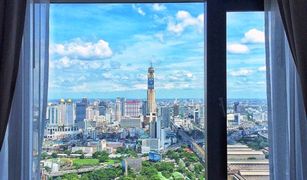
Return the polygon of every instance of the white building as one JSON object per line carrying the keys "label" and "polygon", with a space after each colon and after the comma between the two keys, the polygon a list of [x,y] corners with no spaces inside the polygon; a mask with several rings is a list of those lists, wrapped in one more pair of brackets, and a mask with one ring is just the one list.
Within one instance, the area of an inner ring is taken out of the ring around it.
{"label": "white building", "polygon": [[121,128],[141,128],[142,126],[143,116],[138,116],[140,117],[125,117],[121,119],[120,124]]}

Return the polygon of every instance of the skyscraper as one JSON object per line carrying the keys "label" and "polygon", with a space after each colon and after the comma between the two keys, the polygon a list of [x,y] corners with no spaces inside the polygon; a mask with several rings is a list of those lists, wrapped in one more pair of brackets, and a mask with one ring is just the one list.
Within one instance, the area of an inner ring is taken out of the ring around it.
{"label": "skyscraper", "polygon": [[162,128],[166,128],[170,127],[170,108],[168,107],[161,107],[160,109],[161,119],[160,117],[161,121],[161,126]]}
{"label": "skyscraper", "polygon": [[75,122],[78,123],[83,121],[86,117],[86,110],[88,103],[88,102],[87,98],[82,98],[82,101],[81,102],[77,102],[76,105],[76,110],[75,114],[76,118]]}
{"label": "skyscraper", "polygon": [[117,99],[116,97],[115,110],[115,121],[120,121],[121,117],[121,112],[122,114],[121,109],[121,102],[119,96]]}
{"label": "skyscraper", "polygon": [[125,116],[125,108],[126,98],[122,98],[120,99],[121,105],[121,116]]}
{"label": "skyscraper", "polygon": [[63,99],[61,99],[58,106],[59,114],[58,125],[60,126],[64,126],[64,124],[66,117],[66,107],[65,100]]}
{"label": "skyscraper", "polygon": [[199,124],[200,124],[200,117],[199,110],[197,109],[194,110],[194,116],[193,114],[194,119],[194,123]]}
{"label": "skyscraper", "polygon": [[148,79],[147,98],[147,112],[149,116],[149,129],[150,137],[153,138],[158,138],[158,134],[160,134],[161,125],[160,122],[158,123],[159,127],[157,127],[157,118],[156,116],[157,114],[155,94],[154,85],[154,69],[151,63],[151,65],[148,69],[148,75],[147,73]]}
{"label": "skyscraper", "polygon": [[151,66],[148,69],[148,81],[147,96],[148,112],[149,114],[156,115],[156,101],[155,97],[154,82],[154,69],[151,64]]}
{"label": "skyscraper", "polygon": [[66,126],[70,126],[74,125],[74,107],[73,103],[71,99],[68,99],[65,104],[66,106],[65,110],[66,108],[65,117],[66,115],[64,123]]}
{"label": "skyscraper", "polygon": [[138,100],[127,100],[125,104],[125,116],[133,117],[137,117],[137,116],[141,115],[141,111],[142,105],[140,101]]}
{"label": "skyscraper", "polygon": [[47,109],[47,114],[48,124],[51,125],[57,125],[59,118],[59,113],[58,106],[54,104],[48,104]]}
{"label": "skyscraper", "polygon": [[98,105],[99,113],[99,115],[101,115],[105,116],[107,112],[108,108],[108,104],[104,101],[100,101]]}

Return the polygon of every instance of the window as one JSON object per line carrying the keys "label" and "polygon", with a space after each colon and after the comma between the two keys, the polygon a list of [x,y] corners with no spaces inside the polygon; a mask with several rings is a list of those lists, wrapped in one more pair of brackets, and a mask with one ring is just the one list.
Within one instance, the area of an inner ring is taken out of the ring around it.
{"label": "window", "polygon": [[229,12],[227,15],[227,143],[228,177],[250,179],[252,178],[269,179],[268,140],[267,102],[266,91],[266,74],[264,38],[264,12]]}
{"label": "window", "polygon": [[177,178],[204,179],[206,171],[206,159],[205,155],[206,143],[205,137],[206,127],[205,70],[205,21],[206,7],[204,3],[157,3],[149,4],[52,4],[50,8],[50,52],[49,91],[46,128],[43,149],[42,174],[47,177],[86,178],[97,176],[110,179],[127,176],[133,178]]}

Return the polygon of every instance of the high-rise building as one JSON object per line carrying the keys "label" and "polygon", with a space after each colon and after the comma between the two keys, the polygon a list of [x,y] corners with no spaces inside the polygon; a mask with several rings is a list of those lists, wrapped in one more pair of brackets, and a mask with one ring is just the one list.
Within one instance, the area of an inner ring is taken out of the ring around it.
{"label": "high-rise building", "polygon": [[141,125],[142,119],[143,117],[141,116],[139,117],[126,117],[121,119],[120,124],[121,128],[140,128],[143,126]]}
{"label": "high-rise building", "polygon": [[64,126],[64,124],[66,117],[66,107],[65,100],[63,99],[61,99],[58,106],[59,114],[58,125],[60,126]]}
{"label": "high-rise building", "polygon": [[148,114],[148,104],[146,100],[145,100],[143,101],[142,102],[142,115],[145,116]]}
{"label": "high-rise building", "polygon": [[58,124],[59,116],[60,118],[59,113],[58,106],[54,104],[48,104],[47,109],[47,114],[48,124],[51,125],[56,125]]}
{"label": "high-rise building", "polygon": [[82,102],[78,102],[76,103],[75,118],[76,116],[75,122],[78,123],[82,122],[86,117],[86,109],[88,105],[88,101],[87,98],[84,98],[80,101]]}
{"label": "high-rise building", "polygon": [[233,107],[234,113],[239,113],[239,102],[234,102],[234,106]]}
{"label": "high-rise building", "polygon": [[71,99],[68,99],[65,104],[66,108],[64,109],[66,110],[65,113],[65,119],[64,124],[67,126],[73,126],[74,124],[74,107],[73,103]]}
{"label": "high-rise building", "polygon": [[173,107],[173,116],[178,116],[179,114],[179,104],[175,103]]}
{"label": "high-rise building", "polygon": [[161,106],[160,111],[161,126],[162,128],[166,128],[170,127],[170,108],[168,107],[162,107]]}
{"label": "high-rise building", "polygon": [[115,109],[115,121],[120,121],[121,117],[121,112],[122,114],[121,109],[121,103],[120,98],[116,98]]}
{"label": "high-rise building", "polygon": [[91,120],[92,120],[97,116],[99,116],[99,110],[96,108],[92,106],[88,107],[86,109],[86,119]]}
{"label": "high-rise building", "polygon": [[125,116],[125,108],[126,98],[120,98],[121,106],[121,116]]}
{"label": "high-rise building", "polygon": [[151,66],[148,69],[148,80],[147,97],[148,113],[149,114],[157,115],[156,114],[156,102],[154,86],[154,69],[151,64]]}
{"label": "high-rise building", "polygon": [[99,115],[101,115],[105,116],[107,112],[108,106],[106,102],[104,101],[100,101],[98,105]]}
{"label": "high-rise building", "polygon": [[136,100],[127,100],[125,104],[125,116],[133,117],[137,117],[142,114],[141,111],[142,105],[140,101]]}
{"label": "high-rise building", "polygon": [[195,109],[194,112],[194,116],[193,114],[194,119],[194,123],[199,124],[200,124],[200,116],[199,109]]}

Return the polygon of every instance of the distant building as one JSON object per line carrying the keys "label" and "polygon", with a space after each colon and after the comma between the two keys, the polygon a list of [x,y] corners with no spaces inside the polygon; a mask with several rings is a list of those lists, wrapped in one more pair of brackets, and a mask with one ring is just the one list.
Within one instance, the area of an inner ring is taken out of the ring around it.
{"label": "distant building", "polygon": [[161,128],[166,128],[170,127],[170,108],[168,107],[161,107],[160,109],[160,113],[161,115],[160,117],[161,121]]}
{"label": "distant building", "polygon": [[92,120],[97,116],[99,116],[99,110],[96,108],[92,106],[90,106],[86,108],[86,119],[91,120]]}
{"label": "distant building", "polygon": [[99,115],[104,115],[105,116],[107,112],[108,106],[106,102],[104,101],[100,101],[98,104]]}
{"label": "distant building", "polygon": [[83,98],[81,102],[77,102],[76,104],[75,117],[76,117],[75,121],[77,124],[83,121],[86,117],[86,109],[88,105],[88,102],[87,98]]}
{"label": "distant building", "polygon": [[147,139],[143,139],[142,142],[141,151],[143,154],[148,153],[151,151],[156,151],[156,152],[160,151],[160,139],[154,138],[151,138]]}
{"label": "distant building", "polygon": [[228,168],[228,179],[254,179],[269,180],[269,162],[265,157],[264,153],[261,151],[256,151],[251,149],[247,146],[245,145],[237,144],[235,145],[227,145],[227,156],[228,162],[227,160]]}
{"label": "distant building", "polygon": [[65,114],[65,118],[64,123],[66,126],[73,126],[74,124],[74,105],[71,99],[68,99],[65,104],[66,105],[65,112],[66,110]]}
{"label": "distant building", "polygon": [[147,89],[147,105],[148,113],[151,114],[156,115],[156,101],[154,85],[154,77],[155,79],[154,69],[151,64],[151,66],[148,68],[148,72],[147,76],[148,80]]}
{"label": "distant building", "polygon": [[115,121],[120,121],[122,112],[121,109],[121,103],[120,98],[116,98],[115,107]]}
{"label": "distant building", "polygon": [[133,117],[137,117],[142,114],[141,111],[141,109],[142,105],[140,101],[136,100],[127,100],[125,104],[125,116]]}
{"label": "distant building", "polygon": [[47,109],[47,116],[48,124],[51,125],[57,125],[59,120],[60,116],[58,108],[59,107],[55,104],[48,104]]}
{"label": "distant building", "polygon": [[193,114],[195,124],[200,124],[200,114],[198,109],[195,109],[194,112],[194,116]]}
{"label": "distant building", "polygon": [[58,110],[59,114],[58,125],[60,126],[64,126],[64,124],[66,117],[66,107],[65,100],[63,99],[61,99],[58,105]]}
{"label": "distant building", "polygon": [[141,125],[143,117],[144,116],[141,116],[137,117],[125,117],[121,119],[120,124],[121,128],[142,128],[142,123]]}
{"label": "distant building", "polygon": [[121,108],[121,116],[125,116],[125,108],[126,98],[120,98]]}
{"label": "distant building", "polygon": [[240,125],[240,114],[238,113],[234,113],[236,114],[227,114],[227,125],[230,126],[236,126]]}
{"label": "distant building", "polygon": [[245,111],[244,105],[240,104],[240,102],[234,102],[233,109],[233,113],[244,113]]}
{"label": "distant building", "polygon": [[161,160],[162,158],[160,154],[156,152],[151,151],[150,153],[149,151],[149,156],[148,156],[150,161],[157,162]]}
{"label": "distant building", "polygon": [[174,104],[173,107],[173,116],[178,116],[179,114],[179,104]]}

